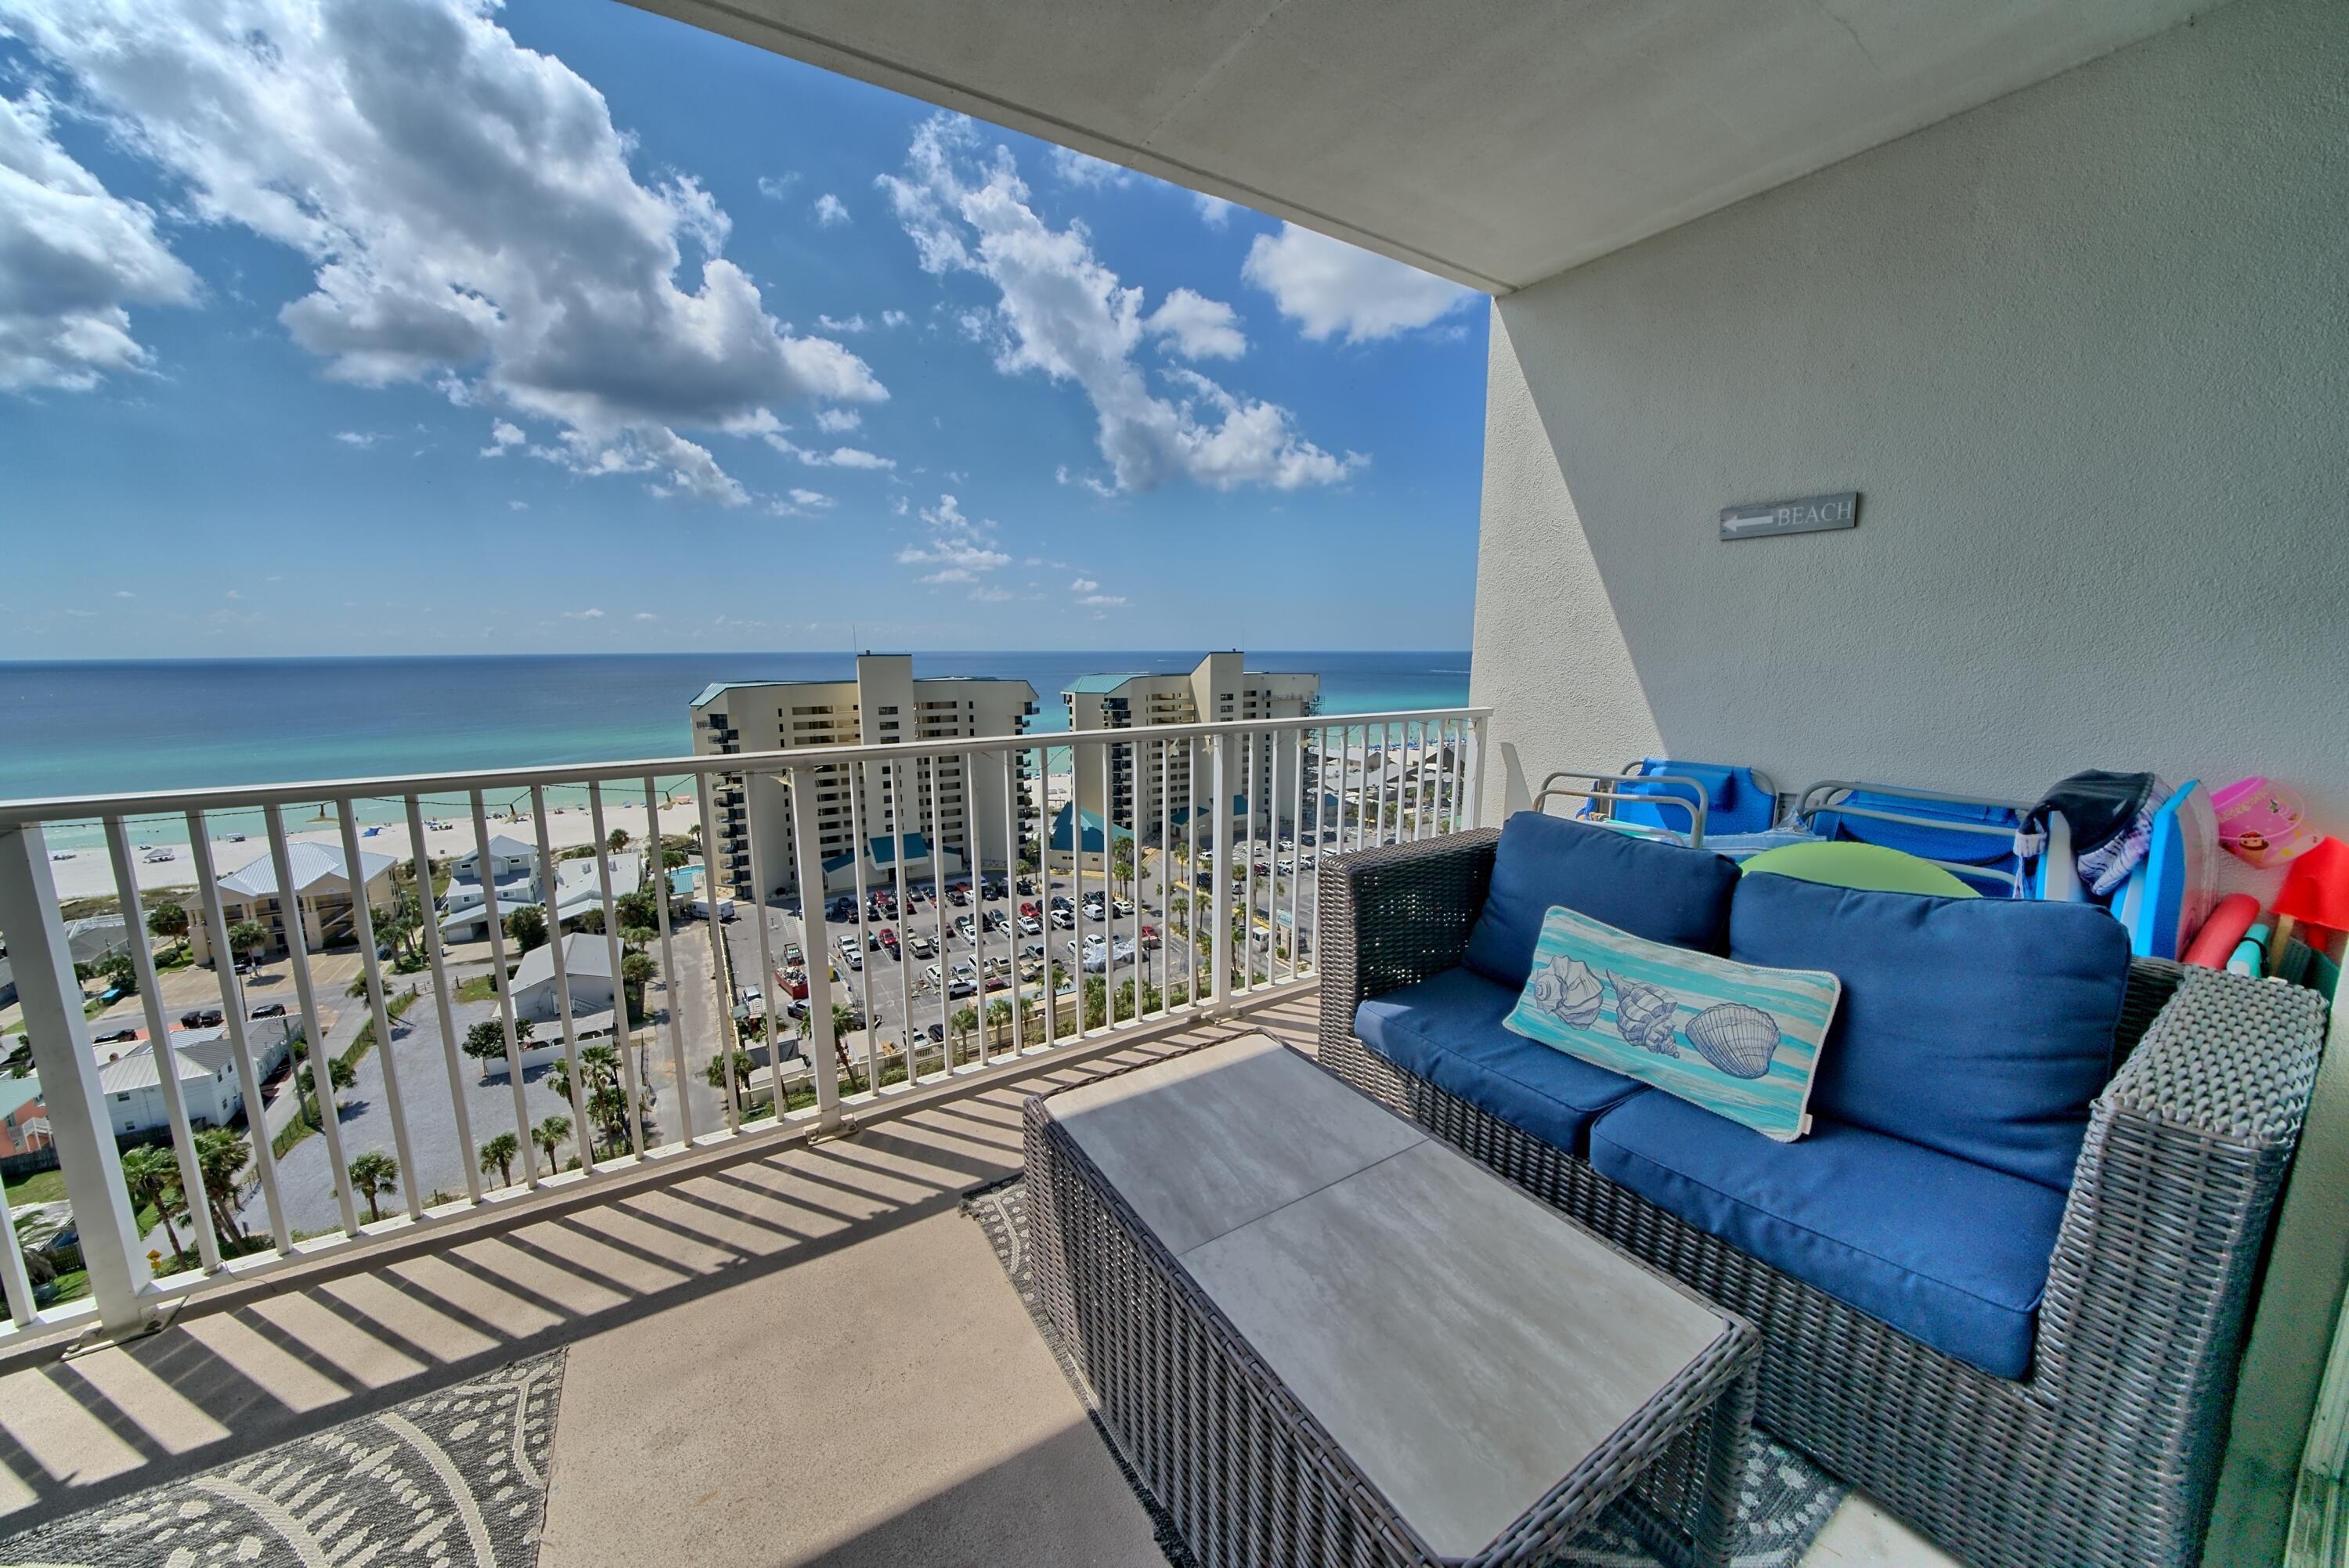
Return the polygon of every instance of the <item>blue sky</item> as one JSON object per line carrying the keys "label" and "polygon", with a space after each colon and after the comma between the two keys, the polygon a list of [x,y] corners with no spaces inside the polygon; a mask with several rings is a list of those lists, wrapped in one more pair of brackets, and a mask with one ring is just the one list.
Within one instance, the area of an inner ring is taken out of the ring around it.
{"label": "blue sky", "polygon": [[604,0],[0,0],[0,518],[12,568],[0,588],[0,658],[721,648],[1464,647],[1469,638],[1481,450],[1485,308],[1481,297],[1270,219]]}

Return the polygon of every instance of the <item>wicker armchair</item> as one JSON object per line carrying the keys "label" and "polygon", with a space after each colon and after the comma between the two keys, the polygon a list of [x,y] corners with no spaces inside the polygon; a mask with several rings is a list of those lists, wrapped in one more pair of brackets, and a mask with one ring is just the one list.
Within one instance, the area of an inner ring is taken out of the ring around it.
{"label": "wicker armchair", "polygon": [[1357,1040],[1352,1025],[1359,1002],[1458,965],[1490,880],[1497,833],[1489,830],[1325,858],[1319,873],[1323,964],[1319,1047],[1323,1064],[1589,1226],[1755,1323],[1766,1342],[1756,1420],[1982,1568],[2175,1564],[2199,1563],[2263,1239],[2297,1140],[2323,1041],[2323,1004],[2305,989],[2154,962],[2133,965],[2122,1024],[2125,1063],[2095,1104],[2043,1296],[2032,1372],[2012,1382],[1953,1359],[1751,1257],[1597,1174],[1590,1166],[1398,1068]]}

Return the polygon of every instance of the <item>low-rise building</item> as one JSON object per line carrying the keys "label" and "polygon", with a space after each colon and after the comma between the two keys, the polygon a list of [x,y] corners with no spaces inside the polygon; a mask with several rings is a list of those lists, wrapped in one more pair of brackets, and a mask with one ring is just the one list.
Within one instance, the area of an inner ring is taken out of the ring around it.
{"label": "low-rise building", "polygon": [[[232,1042],[223,1026],[194,1029],[172,1029],[168,1035],[168,1054],[176,1064],[182,1099],[191,1127],[197,1130],[230,1125],[245,1108]],[[109,1124],[119,1136],[166,1130],[170,1123],[152,1042],[141,1039],[95,1046]],[[247,1039],[255,1059],[255,1071],[264,1080],[289,1057],[295,1031],[291,1018],[254,1019],[247,1024]]]}
{"label": "low-rise building", "polygon": [[[502,922],[520,908],[546,906],[534,855],[518,870],[495,850],[502,841],[492,841],[492,869],[496,880],[488,889],[471,876],[473,858],[470,857],[453,875],[440,903],[440,931],[445,942],[485,941],[491,918]],[[602,867],[593,855],[556,861],[553,921],[557,926],[572,925],[591,910],[601,912],[604,901]],[[632,850],[606,853],[612,874],[611,895],[616,900],[636,892],[644,885],[646,856]]]}
{"label": "low-rise building", "polygon": [[[297,840],[289,845],[287,859],[305,951],[315,952],[356,940],[351,879],[339,846]],[[248,920],[263,925],[270,934],[256,951],[266,954],[289,952],[287,927],[274,860],[265,852],[221,878],[218,884],[224,919],[231,928]],[[358,882],[371,908],[389,908],[395,896],[390,875],[395,858],[362,851]],[[191,920],[188,938],[192,956],[197,963],[212,963],[211,934],[204,920]]]}

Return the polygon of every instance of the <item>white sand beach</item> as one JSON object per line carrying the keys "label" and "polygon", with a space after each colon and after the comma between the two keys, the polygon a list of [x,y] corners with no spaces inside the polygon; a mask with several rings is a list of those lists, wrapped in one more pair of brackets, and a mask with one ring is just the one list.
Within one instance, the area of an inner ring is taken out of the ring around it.
{"label": "white sand beach", "polygon": [[[59,901],[111,896],[118,891],[109,854],[103,847],[53,851],[49,866]],[[157,844],[171,852],[170,861],[147,861],[135,847],[132,856],[140,889],[192,888],[196,881],[192,851],[186,844]],[[427,819],[426,852],[436,861],[468,853],[476,846],[471,817]],[[545,818],[549,845],[554,852],[593,841],[593,817],[585,806],[551,807]],[[254,830],[241,840],[214,839],[212,848],[216,873],[224,877],[269,854],[265,836]],[[361,825],[361,852],[385,854],[403,861],[412,855],[408,827],[403,822]],[[688,800],[664,806],[659,816],[663,834],[685,835],[698,825],[696,805]],[[634,841],[643,837],[646,818],[640,803],[623,807],[606,806],[606,830],[625,829]],[[492,814],[489,819],[490,831],[536,844],[537,823],[527,818]],[[330,821],[323,826],[289,827],[289,839],[340,847],[340,826]]]}

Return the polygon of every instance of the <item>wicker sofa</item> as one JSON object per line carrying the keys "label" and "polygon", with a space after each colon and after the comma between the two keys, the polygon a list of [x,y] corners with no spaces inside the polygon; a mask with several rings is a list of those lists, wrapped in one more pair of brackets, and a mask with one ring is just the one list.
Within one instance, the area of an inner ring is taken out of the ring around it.
{"label": "wicker sofa", "polygon": [[1609,1238],[1754,1322],[1766,1342],[1756,1420],[1982,1568],[2100,1564],[2119,1568],[2199,1562],[2263,1242],[2295,1145],[2323,1040],[2323,1003],[2301,989],[2144,960],[2131,965],[2118,1033],[2122,1064],[2093,1104],[2038,1307],[2028,1372],[2010,1379],[1954,1358],[1745,1253],[1598,1173],[1589,1163],[1388,1060],[1357,1037],[1357,1010],[1364,1000],[1432,979],[1460,965],[1492,879],[1498,831],[1486,830],[1325,858],[1319,873],[1322,982],[1319,1047],[1323,1064]]}

